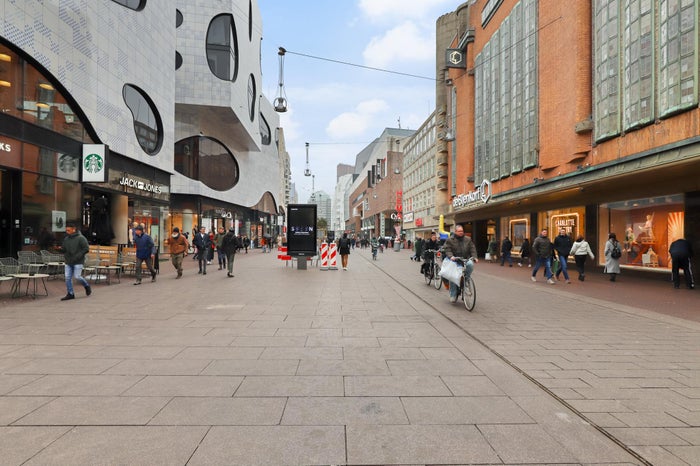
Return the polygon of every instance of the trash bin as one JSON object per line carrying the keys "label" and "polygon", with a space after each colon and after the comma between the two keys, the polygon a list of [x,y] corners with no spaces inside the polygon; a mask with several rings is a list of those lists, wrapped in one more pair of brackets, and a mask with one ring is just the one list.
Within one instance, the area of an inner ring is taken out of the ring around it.
{"label": "trash bin", "polygon": [[394,248],[393,248],[395,252],[399,252],[401,248],[401,242],[399,241],[394,241]]}

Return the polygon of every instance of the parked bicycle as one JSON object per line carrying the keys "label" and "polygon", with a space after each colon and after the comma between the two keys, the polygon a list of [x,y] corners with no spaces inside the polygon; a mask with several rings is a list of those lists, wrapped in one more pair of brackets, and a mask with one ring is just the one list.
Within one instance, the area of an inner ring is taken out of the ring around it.
{"label": "parked bicycle", "polygon": [[440,250],[429,249],[425,251],[425,259],[426,261],[423,266],[424,276],[427,285],[431,285],[431,282],[435,288],[435,289],[440,290],[442,286],[442,280],[439,275],[440,269],[440,265],[437,260],[440,259],[442,254]]}
{"label": "parked bicycle", "polygon": [[456,263],[462,267],[462,275],[459,286],[458,296],[460,296],[468,312],[473,311],[476,301],[476,287],[471,275],[467,276],[466,273],[467,268],[465,265],[471,259],[453,258]]}

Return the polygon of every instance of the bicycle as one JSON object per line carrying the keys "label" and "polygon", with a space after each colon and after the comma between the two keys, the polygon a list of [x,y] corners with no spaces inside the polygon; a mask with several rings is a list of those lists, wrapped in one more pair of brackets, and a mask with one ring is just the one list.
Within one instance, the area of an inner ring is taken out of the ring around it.
{"label": "bicycle", "polygon": [[453,258],[462,268],[462,276],[460,282],[458,294],[461,298],[468,312],[472,312],[475,306],[476,300],[476,289],[475,284],[471,276],[466,276],[466,271],[467,269],[465,265],[471,259]]}
{"label": "bicycle", "polygon": [[[440,270],[441,266],[437,261],[441,256],[441,252],[442,251],[438,250],[429,249],[425,251],[426,255],[426,262],[424,265],[424,278],[426,282],[426,285],[431,285],[431,281],[436,290],[440,290],[442,286],[442,279],[439,275]],[[432,260],[427,258],[429,253],[433,254]]]}

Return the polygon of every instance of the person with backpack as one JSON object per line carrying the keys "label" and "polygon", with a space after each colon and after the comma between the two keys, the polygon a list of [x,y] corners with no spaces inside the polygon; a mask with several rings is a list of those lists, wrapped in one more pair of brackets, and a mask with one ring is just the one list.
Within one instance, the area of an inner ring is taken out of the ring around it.
{"label": "person with backpack", "polygon": [[347,233],[343,233],[343,235],[338,242],[338,252],[341,257],[341,262],[343,270],[347,270],[348,258],[350,251],[350,241],[348,237]]}
{"label": "person with backpack", "polygon": [[617,240],[615,233],[611,232],[605,245],[604,251],[605,263],[604,273],[610,274],[610,282],[616,282],[616,275],[620,273],[620,258],[622,254],[620,244]]}

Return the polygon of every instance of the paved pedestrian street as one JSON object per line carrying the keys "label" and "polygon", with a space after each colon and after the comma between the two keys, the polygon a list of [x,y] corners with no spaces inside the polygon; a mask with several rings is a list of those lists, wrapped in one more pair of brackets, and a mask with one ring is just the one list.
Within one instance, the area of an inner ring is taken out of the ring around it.
{"label": "paved pedestrian street", "polygon": [[584,283],[547,285],[542,278],[532,284],[529,270],[482,263],[476,265],[477,306],[471,314],[459,303],[450,305],[446,291],[426,286],[408,252],[385,251],[374,263],[368,250],[353,250],[347,270],[298,270],[259,250],[236,256],[233,279],[211,265],[206,276],[196,274],[196,264],[187,257],[184,277],[178,281],[169,262],[162,262],[158,281],[133,288],[129,276],[111,285],[98,284],[89,298],[77,287],[75,301],[58,301],[66,291],[61,280],[49,282],[49,298],[0,300],[0,465],[164,464],[175,465],[240,464],[298,465],[363,464],[700,464],[700,346],[699,299],[696,291],[673,290],[669,282],[622,276],[613,284],[591,272]]}

